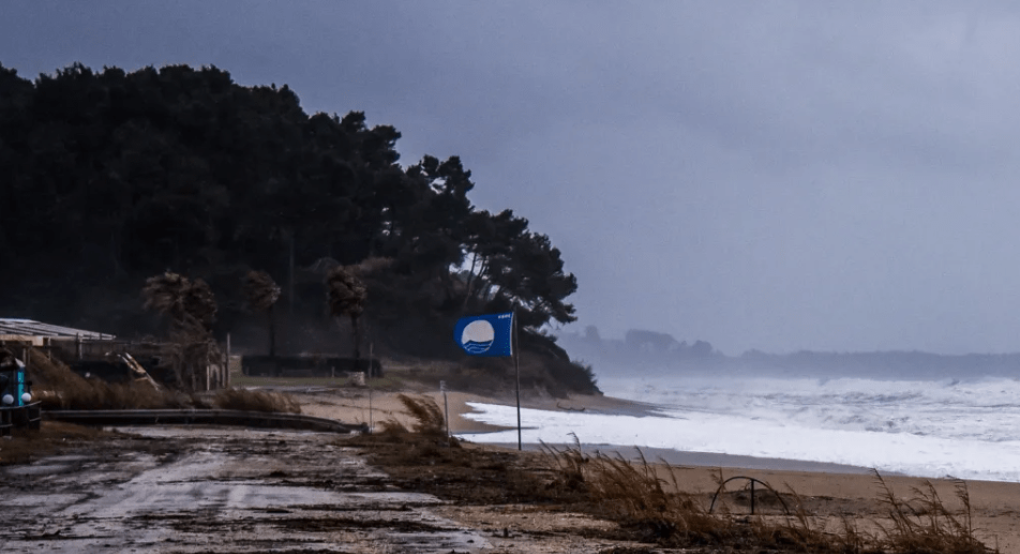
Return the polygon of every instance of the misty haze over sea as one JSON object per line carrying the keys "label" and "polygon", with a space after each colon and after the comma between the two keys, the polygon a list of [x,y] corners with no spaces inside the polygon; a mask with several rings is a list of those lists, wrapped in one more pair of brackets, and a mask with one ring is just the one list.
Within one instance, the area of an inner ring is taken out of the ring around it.
{"label": "misty haze over sea", "polygon": [[598,376],[604,378],[618,375],[667,376],[694,376],[708,372],[718,376],[834,379],[856,377],[883,380],[939,381],[944,379],[968,381],[988,377],[1020,378],[1020,353],[945,355],[914,351],[856,352],[826,352],[802,351],[780,354],[751,350],[736,356],[724,355],[706,341],[696,340],[692,343],[677,340],[669,334],[645,330],[628,330],[623,339],[600,338],[597,328],[590,326],[582,333],[560,333],[558,341],[574,358],[592,366]]}

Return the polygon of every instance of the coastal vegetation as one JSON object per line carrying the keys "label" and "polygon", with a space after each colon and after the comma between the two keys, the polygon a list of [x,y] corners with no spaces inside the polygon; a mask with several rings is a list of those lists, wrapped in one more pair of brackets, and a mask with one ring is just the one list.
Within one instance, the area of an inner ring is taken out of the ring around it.
{"label": "coastal vegetation", "polygon": [[[403,166],[396,145],[401,133],[389,125],[370,126],[364,112],[352,111],[343,116],[305,112],[289,86],[242,86],[217,67],[194,68],[182,65],[126,71],[112,66],[98,71],[76,64],[31,81],[0,65],[0,261],[0,299],[7,317],[24,317],[129,336],[191,330],[201,335],[194,345],[232,333],[235,345],[263,352],[269,324],[269,350],[287,353],[341,351],[361,356],[370,343],[375,353],[407,358],[463,360],[450,335],[458,316],[515,309],[521,329],[520,345],[543,368],[539,377],[565,391],[597,392],[590,369],[573,363],[547,329],[576,319],[568,298],[578,287],[548,236],[529,229],[529,221],[508,209],[494,213],[474,207],[467,195],[476,185],[460,158],[428,156]],[[193,322],[171,304],[160,304],[160,289],[171,286],[170,275],[215,300],[216,309]],[[510,367],[506,360],[477,361],[493,375],[505,375]],[[146,287],[150,312],[143,311],[139,291]],[[368,264],[374,271],[349,271]]]}

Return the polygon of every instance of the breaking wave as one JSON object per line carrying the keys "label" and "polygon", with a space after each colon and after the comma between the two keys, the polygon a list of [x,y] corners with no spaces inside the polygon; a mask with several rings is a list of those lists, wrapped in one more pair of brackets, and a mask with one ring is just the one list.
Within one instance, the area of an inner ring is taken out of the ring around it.
{"label": "breaking wave", "polygon": [[[525,411],[525,441],[570,442],[569,433],[576,433],[586,443],[649,447],[846,464],[927,477],[953,477],[1020,482],[1020,380],[992,377],[973,381],[885,381],[859,378],[815,379],[673,377],[669,378],[600,379],[600,387],[609,395],[656,405],[655,416],[642,418],[620,415]],[[516,426],[516,415],[512,408],[479,404],[469,417],[490,423]],[[493,434],[487,440],[516,442],[516,431]]]}

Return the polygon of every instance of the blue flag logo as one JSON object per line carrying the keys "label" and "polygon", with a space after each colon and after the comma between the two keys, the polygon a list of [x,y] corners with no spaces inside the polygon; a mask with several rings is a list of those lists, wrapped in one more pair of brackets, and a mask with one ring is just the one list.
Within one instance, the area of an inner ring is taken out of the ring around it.
{"label": "blue flag logo", "polygon": [[503,356],[512,356],[512,344],[513,312],[460,318],[456,325],[454,335],[456,341],[469,355],[498,357]]}

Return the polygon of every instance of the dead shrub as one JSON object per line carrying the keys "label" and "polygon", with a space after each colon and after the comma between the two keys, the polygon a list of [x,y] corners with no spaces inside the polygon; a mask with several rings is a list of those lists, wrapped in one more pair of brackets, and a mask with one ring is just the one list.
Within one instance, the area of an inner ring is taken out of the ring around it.
{"label": "dead shrub", "polygon": [[210,399],[212,404],[222,409],[265,412],[301,413],[300,404],[291,396],[284,393],[258,390],[236,389],[232,388],[219,391]]}

